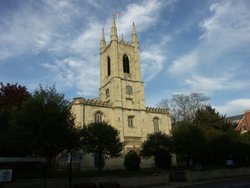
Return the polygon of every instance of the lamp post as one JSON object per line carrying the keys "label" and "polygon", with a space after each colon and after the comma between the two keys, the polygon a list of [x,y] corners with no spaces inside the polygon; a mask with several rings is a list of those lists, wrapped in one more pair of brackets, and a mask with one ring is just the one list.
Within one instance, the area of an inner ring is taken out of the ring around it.
{"label": "lamp post", "polygon": [[68,154],[68,158],[69,172],[69,188],[73,187],[72,186],[72,154],[70,153]]}

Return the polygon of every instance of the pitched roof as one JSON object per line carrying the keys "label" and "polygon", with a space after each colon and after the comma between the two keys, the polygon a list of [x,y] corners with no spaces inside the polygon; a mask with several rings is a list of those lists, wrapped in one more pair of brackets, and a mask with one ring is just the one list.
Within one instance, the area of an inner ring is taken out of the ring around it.
{"label": "pitched roof", "polygon": [[226,119],[230,121],[234,121],[241,120],[243,118],[244,114],[239,114],[241,115],[229,116],[231,117],[226,117]]}

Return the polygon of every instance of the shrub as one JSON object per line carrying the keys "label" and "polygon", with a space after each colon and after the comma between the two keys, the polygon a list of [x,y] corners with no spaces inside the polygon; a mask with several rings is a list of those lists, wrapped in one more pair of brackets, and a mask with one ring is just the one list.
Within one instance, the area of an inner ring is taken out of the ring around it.
{"label": "shrub", "polygon": [[125,157],[124,161],[124,165],[127,170],[132,171],[138,171],[140,168],[140,162],[141,162],[140,158],[136,152],[132,150],[128,152]]}

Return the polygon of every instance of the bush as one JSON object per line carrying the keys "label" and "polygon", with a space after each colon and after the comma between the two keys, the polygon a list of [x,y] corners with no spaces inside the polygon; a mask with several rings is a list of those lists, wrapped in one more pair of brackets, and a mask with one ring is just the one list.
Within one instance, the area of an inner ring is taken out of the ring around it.
{"label": "bush", "polygon": [[132,150],[128,152],[125,157],[124,161],[124,165],[127,170],[132,171],[138,171],[140,168],[140,162],[141,162],[140,158],[136,152]]}

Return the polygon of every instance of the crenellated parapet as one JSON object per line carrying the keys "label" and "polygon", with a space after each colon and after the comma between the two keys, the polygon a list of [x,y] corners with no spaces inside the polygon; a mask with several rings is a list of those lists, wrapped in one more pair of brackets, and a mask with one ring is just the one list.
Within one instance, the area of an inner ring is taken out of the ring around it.
{"label": "crenellated parapet", "polygon": [[98,99],[86,99],[82,97],[77,97],[79,98],[74,98],[73,100],[73,104],[75,105],[79,104],[88,105],[94,106],[105,107],[111,107],[111,103],[110,102],[102,101]]}
{"label": "crenellated parapet", "polygon": [[156,113],[169,114],[169,110],[166,108],[160,108],[150,107],[146,107],[146,112]]}

